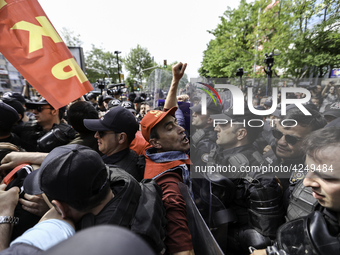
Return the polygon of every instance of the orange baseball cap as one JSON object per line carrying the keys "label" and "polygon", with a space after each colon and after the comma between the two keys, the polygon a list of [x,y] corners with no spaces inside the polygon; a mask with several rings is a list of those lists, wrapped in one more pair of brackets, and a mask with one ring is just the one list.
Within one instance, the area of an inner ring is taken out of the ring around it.
{"label": "orange baseball cap", "polygon": [[146,141],[149,141],[151,130],[154,127],[168,115],[170,115],[169,114],[174,116],[175,112],[177,109],[177,107],[172,107],[172,108],[165,112],[164,111],[156,110],[150,110],[143,118],[140,123],[141,126],[141,130],[142,134]]}

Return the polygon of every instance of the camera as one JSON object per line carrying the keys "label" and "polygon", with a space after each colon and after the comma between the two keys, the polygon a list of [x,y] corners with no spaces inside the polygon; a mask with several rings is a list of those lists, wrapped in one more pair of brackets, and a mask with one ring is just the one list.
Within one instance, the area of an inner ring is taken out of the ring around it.
{"label": "camera", "polygon": [[120,94],[125,93],[127,92],[127,88],[125,87],[125,83],[121,83],[117,84],[111,84],[107,85],[107,92],[108,94],[113,96],[116,95],[122,95]]}
{"label": "camera", "polygon": [[106,85],[106,81],[97,79],[95,86],[101,90],[104,90]]}

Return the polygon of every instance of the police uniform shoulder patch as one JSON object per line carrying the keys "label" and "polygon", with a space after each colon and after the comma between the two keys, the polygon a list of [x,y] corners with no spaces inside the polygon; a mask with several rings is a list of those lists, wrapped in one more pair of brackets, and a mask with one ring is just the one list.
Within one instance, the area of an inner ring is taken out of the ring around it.
{"label": "police uniform shoulder patch", "polygon": [[293,174],[292,174],[290,179],[290,183],[293,184],[299,181],[304,179],[306,175],[306,173],[304,172],[293,172]]}
{"label": "police uniform shoulder patch", "polygon": [[201,156],[201,160],[205,163],[207,163],[209,158],[209,153],[205,153]]}

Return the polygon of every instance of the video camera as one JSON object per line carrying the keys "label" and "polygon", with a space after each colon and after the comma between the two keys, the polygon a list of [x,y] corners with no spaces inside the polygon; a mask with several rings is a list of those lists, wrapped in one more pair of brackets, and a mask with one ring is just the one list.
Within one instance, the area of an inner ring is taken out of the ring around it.
{"label": "video camera", "polygon": [[125,93],[127,92],[127,88],[125,87],[125,83],[121,83],[117,84],[111,84],[107,85],[107,92],[108,94],[113,96],[116,95],[122,95],[120,94]]}
{"label": "video camera", "polygon": [[97,79],[95,86],[101,90],[102,91],[105,89],[106,85],[106,81],[105,80],[101,80]]}

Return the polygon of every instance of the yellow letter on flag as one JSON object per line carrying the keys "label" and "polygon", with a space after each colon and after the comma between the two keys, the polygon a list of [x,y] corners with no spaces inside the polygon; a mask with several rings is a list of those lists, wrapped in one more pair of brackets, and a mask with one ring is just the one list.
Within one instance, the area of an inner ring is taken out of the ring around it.
{"label": "yellow letter on flag", "polygon": [[[88,80],[84,73],[82,71],[77,63],[74,58],[70,58],[59,63],[54,66],[51,71],[54,77],[60,80],[65,80],[70,78],[76,76],[81,83],[83,83]],[[64,71],[65,66],[66,67],[70,67],[71,70],[67,72]]]}
{"label": "yellow letter on flag", "polygon": [[43,36],[47,36],[51,38],[55,43],[62,42],[62,40],[52,26],[46,17],[42,16],[38,17],[36,17],[37,21],[42,25],[40,26],[25,21],[21,21],[15,24],[11,29],[16,29],[29,31],[29,53],[31,53],[42,48],[43,48],[42,37]]}
{"label": "yellow letter on flag", "polygon": [[0,28],[1,34],[0,47],[0,51],[6,58],[35,89],[56,109],[64,106],[94,89],[82,71],[68,48],[58,34],[37,0],[0,0]]}
{"label": "yellow letter on flag", "polygon": [[6,5],[7,3],[6,4],[5,0],[0,0],[0,9]]}

